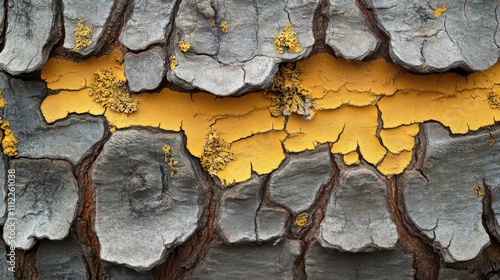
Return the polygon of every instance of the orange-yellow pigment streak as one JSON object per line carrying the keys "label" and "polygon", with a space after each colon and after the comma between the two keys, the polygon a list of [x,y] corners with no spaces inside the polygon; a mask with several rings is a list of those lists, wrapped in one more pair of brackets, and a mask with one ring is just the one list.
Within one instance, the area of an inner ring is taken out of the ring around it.
{"label": "orange-yellow pigment streak", "polygon": [[299,152],[313,149],[319,144],[330,143],[332,153],[343,154],[346,164],[357,164],[361,158],[375,166],[382,174],[389,176],[400,174],[410,163],[420,123],[433,120],[449,127],[452,133],[465,133],[491,124],[500,119],[500,109],[493,109],[488,100],[489,94],[500,91],[500,63],[485,71],[471,74],[466,77],[453,73],[422,75],[413,74],[394,64],[381,60],[366,62],[338,59],[324,53],[315,55],[296,64],[301,73],[302,87],[314,101],[316,113],[312,120],[305,120],[295,114],[288,117],[272,117],[269,111],[272,102],[260,92],[249,93],[239,97],[216,97],[207,93],[181,93],[166,88],[157,93],[143,93],[132,96],[137,104],[138,111],[128,115],[104,109],[89,96],[89,86],[94,73],[103,69],[111,69],[118,79],[125,79],[121,62],[117,57],[122,54],[114,51],[111,55],[74,62],[51,58],[42,70],[42,76],[50,89],[62,91],[57,94],[47,96],[40,108],[46,120],[51,123],[66,117],[70,113],[86,113],[105,116],[111,127],[122,128],[133,126],[155,127],[170,131],[183,131],[187,138],[187,148],[196,158],[202,155],[206,136],[212,128],[223,139],[233,145],[234,159],[215,175],[228,184],[245,181],[250,178],[252,172],[266,174],[276,170],[285,157],[284,148],[286,152]]}

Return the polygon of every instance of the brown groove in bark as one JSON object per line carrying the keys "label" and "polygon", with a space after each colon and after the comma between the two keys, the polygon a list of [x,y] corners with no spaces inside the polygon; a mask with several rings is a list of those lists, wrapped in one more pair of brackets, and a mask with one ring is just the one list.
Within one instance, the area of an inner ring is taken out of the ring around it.
{"label": "brown groove in bark", "polygon": [[300,239],[301,249],[301,254],[296,260],[293,272],[294,279],[301,280],[306,280],[307,276],[305,268],[305,255],[311,243],[314,239],[321,223],[324,218],[326,209],[327,206],[335,185],[337,184],[339,175],[339,170],[332,156],[331,157],[331,163],[332,177],[329,183],[321,187],[317,194],[312,207],[312,214],[309,219],[311,219],[309,227]]}
{"label": "brown groove in bark", "polygon": [[313,19],[313,32],[315,40],[312,51],[311,50],[311,55],[318,53],[327,52],[331,53],[333,56],[333,50],[325,43],[326,31],[326,23],[327,19],[325,15],[325,10],[327,6],[327,0],[321,0],[315,12]]}
{"label": "brown groove in bark", "polygon": [[77,241],[81,245],[85,246],[83,252],[89,271],[91,279],[104,279],[104,263],[100,258],[100,243],[98,238],[94,229],[95,225],[96,206],[95,197],[95,190],[92,184],[92,171],[93,165],[102,150],[105,143],[111,136],[106,126],[103,138],[84,154],[82,158],[75,168],[75,172],[81,194],[76,218],[73,224]]}
{"label": "brown groove in bark", "polygon": [[387,61],[392,61],[389,50],[390,37],[381,30],[375,15],[373,9],[370,4],[365,2],[366,0],[356,0],[357,4],[365,18],[367,25],[371,32],[377,37],[379,41],[379,45],[375,51],[371,54],[367,56],[364,60],[374,60],[379,58],[383,58]]}
{"label": "brown groove in bark", "polygon": [[[16,264],[14,276],[14,279],[20,279],[27,280],[25,279],[33,280],[37,280],[39,277],[38,269],[36,265],[36,252],[40,243],[38,241],[30,250],[26,251],[19,249],[15,249],[16,259]],[[11,251],[9,248],[7,252]]]}
{"label": "brown groove in bark", "polygon": [[435,253],[431,246],[427,244],[420,238],[416,236],[408,229],[403,216],[404,208],[401,208],[402,203],[400,200],[402,197],[395,178],[389,180],[388,185],[388,193],[389,205],[397,230],[399,238],[399,243],[406,252],[410,252],[414,257],[413,266],[415,270],[415,279],[437,279],[439,267],[439,257],[437,253]]}

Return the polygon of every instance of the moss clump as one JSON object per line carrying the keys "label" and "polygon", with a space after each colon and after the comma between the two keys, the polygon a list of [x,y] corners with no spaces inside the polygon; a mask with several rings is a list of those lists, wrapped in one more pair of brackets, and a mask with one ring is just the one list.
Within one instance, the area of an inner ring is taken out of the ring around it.
{"label": "moss clump", "polygon": [[491,108],[494,109],[498,109],[500,106],[500,93],[498,92],[490,92],[488,95],[488,100]]}
{"label": "moss clump", "polygon": [[183,41],[181,41],[177,44],[179,45],[179,49],[183,52],[185,53],[186,52],[190,49],[191,45],[190,43],[187,43]]}
{"label": "moss clump", "polygon": [[170,63],[169,63],[171,71],[172,70],[174,70],[176,68],[177,64],[176,56],[171,56],[170,59]]}
{"label": "moss clump", "polygon": [[203,148],[203,152],[200,158],[202,167],[212,176],[216,175],[218,171],[222,170],[230,161],[235,159],[234,154],[231,150],[231,144],[223,139],[219,138],[214,129],[207,134]]}
{"label": "moss clump", "polygon": [[178,162],[172,157],[171,153],[171,149],[170,145],[166,144],[162,147],[162,149],[164,153],[164,159],[171,171],[171,175],[172,177],[176,174],[177,174],[179,170],[178,167]]}
{"label": "moss clump", "polygon": [[300,70],[296,68],[295,64],[291,63],[286,63],[281,66],[279,71],[275,76],[272,85],[265,89],[264,93],[266,97],[270,98],[272,102],[270,109],[271,114],[276,117],[281,116],[288,116],[294,113],[302,115],[304,119],[310,120],[314,116],[315,110],[314,100],[309,97],[310,91],[301,87],[302,80],[300,76],[301,74]]}
{"label": "moss clump", "polygon": [[86,26],[84,25],[85,21],[81,18],[77,21],[76,25],[78,26],[74,29],[73,37],[75,45],[73,49],[75,51],[79,51],[84,49],[90,45],[92,44],[92,40],[91,40],[93,32],[93,28],[90,24],[90,26]]}
{"label": "moss clump", "polygon": [[223,33],[227,33],[228,31],[228,23],[227,21],[223,21],[222,23],[221,21],[220,28]]}
{"label": "moss clump", "polygon": [[291,24],[287,24],[283,30],[276,38],[275,36],[275,43],[274,41],[275,48],[278,54],[283,54],[284,51],[284,47],[288,48],[289,53],[297,53],[302,51],[302,47],[301,47]]}
{"label": "moss clump", "polygon": [[118,112],[129,114],[137,111],[137,104],[132,99],[125,85],[125,81],[118,79],[110,69],[103,69],[95,73],[90,85],[91,89],[90,94],[93,97],[94,101],[100,104],[104,107],[112,110]]}
{"label": "moss clump", "polygon": [[3,153],[8,156],[10,157],[17,156],[18,152],[17,146],[16,146],[18,142],[16,138],[10,128],[10,124],[9,121],[4,121],[0,118],[1,123],[0,127],[3,133],[2,145]]}

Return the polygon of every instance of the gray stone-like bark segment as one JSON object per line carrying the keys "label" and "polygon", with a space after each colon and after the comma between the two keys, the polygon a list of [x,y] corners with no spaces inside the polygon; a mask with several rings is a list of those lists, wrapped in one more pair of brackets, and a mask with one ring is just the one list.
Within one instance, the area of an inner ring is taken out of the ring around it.
{"label": "gray stone-like bark segment", "polygon": [[122,266],[112,265],[105,269],[105,274],[108,280],[153,280],[153,278],[150,271],[143,272],[139,272],[130,268]]}
{"label": "gray stone-like bark segment", "polygon": [[65,240],[59,241],[52,241],[46,240],[42,241],[36,253],[36,261],[39,279],[90,279],[89,273],[86,269],[87,265],[83,255],[82,249],[78,243],[72,238],[66,238]]}
{"label": "gray stone-like bark segment", "polygon": [[88,116],[72,116],[66,119],[50,125],[44,120],[39,108],[47,90],[44,82],[28,81],[13,78],[9,80],[7,76],[0,72],[0,90],[2,91],[5,101],[5,119],[9,121],[11,129],[18,141],[17,147],[19,157],[41,158],[60,158],[65,159],[74,164],[78,162],[84,153],[103,137],[104,131],[104,121],[100,118]]}
{"label": "gray stone-like bark segment", "polygon": [[138,51],[146,49],[149,46],[153,44],[162,44],[166,43],[166,37],[170,32],[171,22],[170,24],[171,13],[175,3],[175,0],[134,0],[132,10],[121,32],[119,39],[121,43],[131,50]]}
{"label": "gray stone-like bark segment", "polygon": [[85,55],[98,52],[103,46],[105,42],[103,40],[110,31],[112,26],[118,23],[118,19],[122,12],[127,0],[95,0],[91,1],[71,0],[62,0],[63,4],[64,26],[65,31],[64,48],[71,50],[75,47],[74,35],[74,31],[77,26],[77,22],[81,19],[85,21],[84,26],[92,26],[93,30],[91,39],[92,43],[87,47],[76,52]]}
{"label": "gray stone-like bark segment", "polygon": [[297,154],[289,154],[285,163],[280,166],[280,168],[271,174],[269,180],[269,192],[271,200],[289,209],[296,214],[308,210],[315,200],[317,193],[321,186],[326,185],[331,179],[332,175],[332,169],[329,149],[322,147],[312,151],[308,151]]}
{"label": "gray stone-like bark segment", "polygon": [[[11,251],[10,247],[6,247],[6,245],[2,238],[0,238],[0,279],[10,280],[14,280],[14,273],[16,269],[15,266],[17,256],[18,257],[16,253]],[[4,231],[8,229],[4,228]]]}
{"label": "gray stone-like bark segment", "polygon": [[412,279],[415,272],[412,266],[413,260],[411,255],[405,255],[402,251],[397,249],[391,250],[386,250],[364,253],[344,253],[334,250],[321,247],[318,242],[313,242],[310,247],[305,256],[305,268],[308,279],[403,279]]}
{"label": "gray stone-like bark segment", "polygon": [[[190,160],[180,133],[172,133],[144,130],[120,130],[112,135],[94,164],[92,173],[93,183],[96,193],[96,212],[95,229],[101,245],[101,258],[107,261],[141,269],[148,269],[160,263],[168,252],[191,236],[196,228],[206,202],[206,188],[203,184],[201,173]],[[178,163],[178,173],[171,177],[171,171],[165,162],[162,147],[167,143],[171,148],[171,155]]]}
{"label": "gray stone-like bark segment", "polygon": [[[73,169],[71,165],[65,161],[60,160],[38,159],[15,159],[10,161],[10,167],[16,171],[16,204],[14,216],[9,215],[6,225],[10,225],[11,221],[15,223],[15,247],[26,250],[31,248],[35,244],[36,239],[47,238],[53,240],[60,240],[65,238],[68,234],[72,222],[75,217],[78,200],[78,185],[73,173]],[[9,232],[5,229],[3,235],[8,244],[9,242],[8,236]]]}
{"label": "gray stone-like bark segment", "polygon": [[[465,261],[475,258],[482,249],[489,244],[489,237],[482,224],[483,202],[483,197],[476,194],[475,187],[483,187],[483,178],[487,185],[498,185],[500,181],[500,165],[499,161],[500,151],[498,145],[489,146],[490,136],[488,132],[476,133],[471,135],[456,137],[452,137],[446,129],[440,125],[435,123],[424,124],[423,130],[427,138],[426,153],[416,170],[406,171],[398,180],[398,185],[402,188],[406,219],[415,225],[418,230],[432,241],[433,246],[441,252],[446,262],[454,262]],[[500,129],[492,133],[493,138],[500,139]]]}
{"label": "gray stone-like bark segment", "polygon": [[285,232],[285,224],[289,214],[283,209],[276,207],[269,207],[264,205],[259,195],[263,180],[254,175],[251,179],[243,183],[238,184],[224,193],[221,199],[221,204],[218,212],[217,223],[218,229],[221,236],[227,243],[266,241],[283,236]]}
{"label": "gray stone-like bark segment", "polygon": [[253,245],[227,245],[214,242],[208,247],[208,251],[204,260],[194,271],[190,279],[203,280],[201,279],[211,280],[215,279],[222,280],[245,279],[293,279],[293,272],[294,263],[300,252],[300,244],[298,240],[292,240],[284,239],[277,244]]}
{"label": "gray stone-like bark segment", "polygon": [[326,33],[326,42],[334,51],[337,56],[349,59],[356,59],[360,60],[372,53],[377,49],[379,43],[377,38],[369,29],[363,14],[355,1],[349,0],[329,0],[329,4],[327,10],[328,19]]}
{"label": "gray stone-like bark segment", "polygon": [[329,199],[329,203],[325,212],[325,217],[322,222],[319,229],[317,239],[324,248],[335,248],[343,251],[358,252],[365,250],[367,248],[393,248],[398,240],[398,235],[396,230],[396,226],[392,220],[389,211],[387,196],[387,188],[385,180],[375,171],[371,168],[363,164],[355,167],[349,167],[339,164],[340,172],[339,178]]}
{"label": "gray stone-like bark segment", "polygon": [[164,50],[160,47],[154,47],[150,49],[136,54],[131,52],[127,53],[124,58],[124,73],[127,79],[130,91],[133,92],[140,92],[146,90],[153,90],[159,86],[166,72],[166,63]]}
{"label": "gray stone-like bark segment", "polygon": [[[499,49],[494,37],[498,35],[496,8],[499,2],[489,1],[446,0],[441,1],[389,0],[370,0],[373,5],[375,14],[380,26],[390,37],[390,52],[392,59],[406,67],[416,71],[425,72],[448,69],[454,67],[462,67],[475,71],[487,69],[498,61]],[[446,6],[446,10],[436,18],[433,10]]]}
{"label": "gray stone-like bark segment", "polygon": [[[310,52],[314,43],[313,26],[313,17],[320,0],[296,1],[298,0],[272,1],[259,0],[254,2],[242,1],[224,1],[220,0],[212,1],[181,1],[172,38],[169,43],[169,48],[172,54],[176,56],[178,66],[172,71],[167,72],[168,80],[189,89],[198,88],[220,96],[227,96],[255,89],[259,89],[269,84],[277,70],[277,63],[282,61],[295,60],[306,57]],[[288,23],[292,24],[300,44],[303,50],[298,53],[289,53],[286,48],[283,54],[278,54],[274,45],[275,38],[284,28]],[[178,44],[180,40],[191,44],[191,48],[185,53],[180,50]],[[223,33],[219,25],[226,20],[228,24],[228,33]]]}
{"label": "gray stone-like bark segment", "polygon": [[14,75],[26,72],[31,72],[41,69],[46,61],[53,46],[58,42],[61,35],[61,22],[58,1],[52,0],[19,0],[15,1],[8,1],[8,7],[7,16],[8,20],[7,29],[5,35],[5,44],[0,54],[0,67],[7,72]]}

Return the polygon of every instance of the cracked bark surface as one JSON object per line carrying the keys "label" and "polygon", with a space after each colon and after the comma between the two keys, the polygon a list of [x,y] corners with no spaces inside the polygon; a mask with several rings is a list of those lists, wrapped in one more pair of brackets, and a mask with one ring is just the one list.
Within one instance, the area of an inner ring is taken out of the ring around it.
{"label": "cracked bark surface", "polygon": [[[18,139],[18,156],[1,158],[0,213],[4,238],[8,231],[5,214],[8,189],[6,170],[16,168],[18,188],[16,213],[22,217],[17,225],[16,274],[9,273],[6,264],[10,246],[0,246],[0,279],[50,279],[71,276],[83,279],[382,279],[495,279],[500,276],[500,187],[497,111],[487,111],[489,94],[499,91],[495,72],[444,74],[432,76],[414,75],[389,65],[365,61],[383,57],[416,72],[441,72],[458,67],[471,71],[493,68],[498,59],[498,3],[473,1],[287,0],[277,2],[213,0],[199,1],[41,1],[3,1],[0,22],[2,42],[0,58],[0,88],[6,104],[1,113]],[[321,111],[309,124],[297,116],[274,118],[268,122],[269,114],[266,100],[255,94],[242,94],[270,85],[280,62],[301,60],[314,52],[322,55],[296,65],[314,65],[304,71],[303,84],[309,88]],[[97,70],[106,68],[119,69],[123,59],[128,90],[136,93],[144,109],[136,115],[117,116],[105,109],[86,104],[81,112],[53,103],[51,109],[65,115],[47,122],[41,111],[42,100],[64,92],[67,103],[79,103]],[[242,164],[221,172],[239,172],[248,178],[229,188],[200,169],[198,145],[211,127],[231,142]],[[291,22],[303,51],[277,54],[273,39]],[[54,63],[60,74],[45,86],[38,71],[50,56],[80,62],[79,70]],[[73,32],[80,17],[93,26],[92,45],[75,53]],[[383,160],[405,157],[409,165],[385,178],[379,173]],[[125,56],[113,55],[96,64],[85,62],[89,55],[103,55],[114,49],[120,49]],[[426,115],[418,115],[436,98],[450,103]],[[168,143],[179,171],[175,175],[161,148]],[[363,61],[329,60],[323,53]],[[181,93],[166,87],[184,91],[199,89],[213,94]],[[161,94],[170,96],[166,105],[162,99],[147,100]],[[454,115],[466,115],[466,122],[454,122]],[[191,44],[186,52],[180,49],[179,41]],[[241,95],[230,100],[213,96]],[[140,93],[158,88],[162,93]],[[469,107],[458,107],[457,97]],[[227,34],[220,25],[226,21]],[[439,119],[447,128],[435,123]]]}

